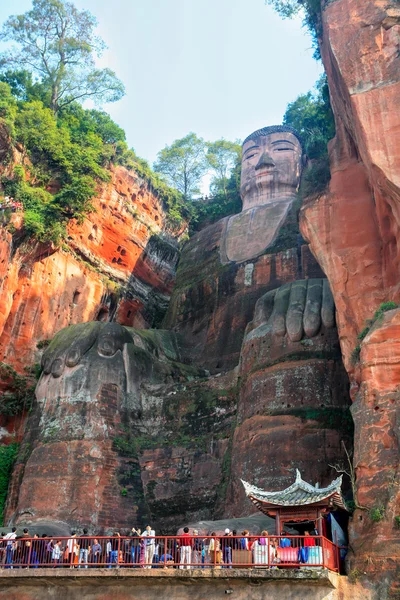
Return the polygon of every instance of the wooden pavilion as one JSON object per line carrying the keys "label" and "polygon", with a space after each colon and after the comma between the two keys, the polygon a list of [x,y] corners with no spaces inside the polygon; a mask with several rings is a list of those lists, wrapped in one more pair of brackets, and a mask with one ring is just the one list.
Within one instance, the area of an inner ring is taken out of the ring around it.
{"label": "wooden pavilion", "polygon": [[276,524],[276,534],[280,535],[284,524],[292,525],[310,522],[314,522],[319,534],[323,534],[321,525],[322,517],[330,512],[338,509],[347,510],[341,493],[342,475],[334,480],[328,487],[322,488],[316,487],[304,481],[301,476],[300,471],[296,469],[296,480],[292,485],[282,491],[270,492],[262,490],[242,480],[243,485],[247,496],[260,511],[269,516],[275,518]]}

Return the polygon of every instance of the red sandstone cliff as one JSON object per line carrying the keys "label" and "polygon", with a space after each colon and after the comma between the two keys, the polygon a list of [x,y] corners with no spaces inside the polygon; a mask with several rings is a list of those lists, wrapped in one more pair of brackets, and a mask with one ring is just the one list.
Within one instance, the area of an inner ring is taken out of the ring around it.
{"label": "red sandstone cliff", "polygon": [[400,514],[400,474],[399,415],[400,356],[398,349],[398,310],[393,311],[375,324],[373,330],[361,344],[361,364],[352,352],[359,343],[357,337],[383,301],[399,302],[400,218],[399,210],[400,190],[400,8],[398,2],[383,0],[338,0],[323,3],[321,53],[328,77],[332,103],[338,132],[330,147],[332,177],[329,190],[320,197],[309,201],[302,209],[301,229],[329,280],[336,304],[338,328],[344,361],[352,382],[355,435],[354,465],[357,478],[358,503],[381,513],[356,510],[351,528],[352,562],[364,570],[382,572],[399,569],[400,535],[396,519]]}
{"label": "red sandstone cliff", "polygon": [[112,171],[112,180],[94,201],[95,211],[86,218],[83,224],[71,223],[67,243],[57,249],[48,244],[35,244],[30,240],[17,244],[23,222],[23,215],[16,214],[13,221],[17,231],[12,236],[4,227],[0,228],[0,359],[20,372],[27,366],[39,361],[41,353],[36,343],[51,339],[62,328],[72,324],[95,320],[107,320],[112,317],[119,323],[144,328],[151,326],[166,309],[173,284],[178,255],[175,246],[160,237],[166,229],[166,214],[161,202],[152,191],[147,183],[122,166]]}

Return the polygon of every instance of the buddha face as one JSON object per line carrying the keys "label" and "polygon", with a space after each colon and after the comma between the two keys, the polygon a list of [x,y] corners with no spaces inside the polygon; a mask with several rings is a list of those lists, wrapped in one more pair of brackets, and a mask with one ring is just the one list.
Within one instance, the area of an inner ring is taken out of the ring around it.
{"label": "buddha face", "polygon": [[244,210],[258,206],[293,197],[297,190],[300,180],[302,165],[302,150],[300,142],[294,134],[288,131],[270,133],[249,139],[243,146],[241,177],[241,196]]}

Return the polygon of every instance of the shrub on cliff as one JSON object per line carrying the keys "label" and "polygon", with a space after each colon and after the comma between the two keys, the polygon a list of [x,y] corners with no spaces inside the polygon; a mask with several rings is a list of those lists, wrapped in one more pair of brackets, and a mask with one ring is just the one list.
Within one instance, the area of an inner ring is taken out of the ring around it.
{"label": "shrub on cliff", "polygon": [[309,196],[313,194],[322,192],[330,181],[330,170],[327,144],[335,136],[335,126],[334,117],[330,103],[329,90],[326,76],[324,73],[317,82],[313,90],[301,95],[295,100],[288,104],[283,120],[284,124],[293,126],[300,134],[303,140],[305,151],[309,160],[308,164],[303,173],[301,191],[303,196]]}
{"label": "shrub on cliff", "polygon": [[98,184],[111,179],[107,169],[113,162],[134,170],[150,184],[166,206],[171,221],[175,224],[181,221],[184,211],[180,194],[166,185],[126,144],[124,131],[105,113],[97,110],[86,110],[76,103],[59,111],[57,116],[39,100],[15,102],[8,85],[0,82],[0,114],[6,118],[14,144],[23,149],[23,166],[17,164],[11,177],[2,177],[3,192],[23,203],[25,232],[41,241],[52,241],[57,244],[65,235],[67,221],[72,218],[82,219],[92,208],[91,200],[97,192]]}
{"label": "shrub on cliff", "polygon": [[4,520],[3,515],[8,489],[13,467],[17,454],[19,446],[16,442],[9,445],[1,445],[0,448],[0,525],[3,525]]}

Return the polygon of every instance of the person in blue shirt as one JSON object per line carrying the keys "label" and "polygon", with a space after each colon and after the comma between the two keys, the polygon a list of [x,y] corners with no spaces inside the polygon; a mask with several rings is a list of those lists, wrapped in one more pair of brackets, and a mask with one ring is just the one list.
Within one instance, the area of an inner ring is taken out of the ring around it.
{"label": "person in blue shirt", "polygon": [[283,548],[292,546],[291,545],[291,541],[286,536],[289,534],[285,531],[281,531],[281,536],[284,536],[280,539],[279,546],[279,547]]}

